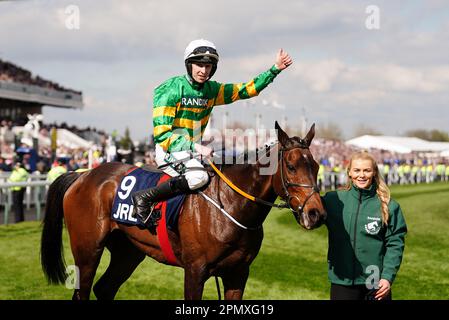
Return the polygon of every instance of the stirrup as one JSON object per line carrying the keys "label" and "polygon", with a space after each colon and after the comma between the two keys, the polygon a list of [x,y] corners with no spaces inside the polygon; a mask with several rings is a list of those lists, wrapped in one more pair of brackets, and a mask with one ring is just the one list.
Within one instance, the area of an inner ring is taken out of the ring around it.
{"label": "stirrup", "polygon": [[154,202],[150,207],[148,215],[143,214],[141,213],[137,213],[137,215],[140,221],[148,228],[156,228],[161,217],[161,212],[160,210],[155,208],[158,203],[159,202]]}

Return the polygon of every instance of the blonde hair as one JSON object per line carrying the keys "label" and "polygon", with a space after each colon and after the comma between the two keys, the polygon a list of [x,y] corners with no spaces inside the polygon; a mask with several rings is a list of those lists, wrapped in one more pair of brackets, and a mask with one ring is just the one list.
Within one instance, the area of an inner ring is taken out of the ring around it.
{"label": "blonde hair", "polygon": [[367,160],[371,161],[374,172],[373,179],[377,185],[376,192],[381,203],[382,221],[384,225],[388,225],[389,216],[389,212],[388,205],[391,199],[390,195],[390,191],[388,187],[382,177],[379,171],[377,163],[373,156],[369,153],[365,151],[361,151],[355,153],[351,156],[347,170],[348,181],[345,188],[347,190],[351,189],[352,185],[352,180],[349,175],[351,168],[353,160]]}

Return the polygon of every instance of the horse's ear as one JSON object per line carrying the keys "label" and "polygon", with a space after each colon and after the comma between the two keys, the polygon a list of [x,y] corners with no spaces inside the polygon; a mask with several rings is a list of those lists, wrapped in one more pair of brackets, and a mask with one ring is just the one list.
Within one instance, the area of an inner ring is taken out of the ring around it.
{"label": "horse's ear", "polygon": [[281,145],[285,147],[289,139],[288,135],[282,130],[277,121],[275,121],[275,128],[277,131],[278,140],[281,144]]}
{"label": "horse's ear", "polygon": [[310,129],[305,138],[305,140],[307,144],[307,146],[311,146],[310,145],[315,135],[315,123],[313,123]]}

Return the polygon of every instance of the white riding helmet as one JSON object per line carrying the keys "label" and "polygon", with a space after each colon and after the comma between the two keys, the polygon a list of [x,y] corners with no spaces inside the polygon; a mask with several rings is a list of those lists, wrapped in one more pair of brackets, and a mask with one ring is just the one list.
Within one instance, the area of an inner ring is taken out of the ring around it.
{"label": "white riding helmet", "polygon": [[190,77],[192,77],[191,72],[191,63],[195,62],[212,64],[212,69],[210,74],[209,79],[212,77],[216,70],[219,59],[219,56],[217,52],[216,47],[213,43],[207,40],[203,39],[198,39],[190,42],[185,50],[184,57],[186,68],[188,73]]}

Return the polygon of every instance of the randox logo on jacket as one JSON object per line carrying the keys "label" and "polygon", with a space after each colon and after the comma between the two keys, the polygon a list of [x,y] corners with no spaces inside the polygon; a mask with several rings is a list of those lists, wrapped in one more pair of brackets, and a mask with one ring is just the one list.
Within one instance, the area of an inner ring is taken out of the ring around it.
{"label": "randox logo on jacket", "polygon": [[372,234],[373,235],[378,234],[379,231],[381,227],[381,219],[377,217],[369,217],[368,215],[367,219],[370,220],[374,220],[374,221],[366,223],[365,226],[365,230],[368,234]]}
{"label": "randox logo on jacket", "polygon": [[186,106],[206,106],[208,102],[208,99],[197,98],[187,97],[182,97],[181,100],[181,105]]}

